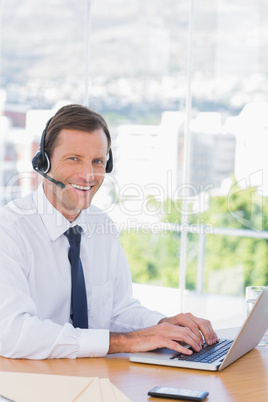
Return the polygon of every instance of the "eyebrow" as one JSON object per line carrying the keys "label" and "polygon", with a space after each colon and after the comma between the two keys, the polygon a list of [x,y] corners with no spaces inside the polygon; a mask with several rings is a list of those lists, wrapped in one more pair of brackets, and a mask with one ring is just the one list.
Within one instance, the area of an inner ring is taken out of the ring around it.
{"label": "eyebrow", "polygon": [[[65,157],[75,157],[80,158],[85,156],[80,154],[74,153],[69,153],[62,156]],[[93,160],[98,159],[107,161],[106,160],[106,155],[104,156],[98,155],[100,156],[95,156],[93,159]]]}
{"label": "eyebrow", "polygon": [[80,154],[73,153],[69,153],[64,156],[67,156],[78,157],[82,157],[82,155]]}

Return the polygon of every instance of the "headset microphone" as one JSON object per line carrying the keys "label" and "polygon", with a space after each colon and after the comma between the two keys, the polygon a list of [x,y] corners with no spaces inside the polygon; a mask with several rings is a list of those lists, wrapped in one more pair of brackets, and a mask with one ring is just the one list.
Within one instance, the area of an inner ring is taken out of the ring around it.
{"label": "headset microphone", "polygon": [[34,168],[34,170],[47,179],[62,189],[66,188],[65,187],[65,185],[61,182],[56,180],[49,176],[45,173],[40,170],[39,170],[36,168]]}

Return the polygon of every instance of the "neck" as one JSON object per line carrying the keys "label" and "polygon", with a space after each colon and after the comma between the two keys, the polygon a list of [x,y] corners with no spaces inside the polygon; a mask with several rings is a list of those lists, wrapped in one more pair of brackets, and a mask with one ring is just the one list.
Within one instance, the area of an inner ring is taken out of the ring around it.
{"label": "neck", "polygon": [[[47,182],[43,182],[43,187],[45,195],[48,200],[53,206],[56,209],[71,223],[80,215],[81,211],[81,209],[74,208],[70,208],[70,206],[66,206],[63,199],[62,198],[62,194],[63,196],[62,190],[56,188],[56,187],[53,183],[53,191],[49,191],[52,189],[47,187]],[[50,182],[49,185],[51,186]]]}

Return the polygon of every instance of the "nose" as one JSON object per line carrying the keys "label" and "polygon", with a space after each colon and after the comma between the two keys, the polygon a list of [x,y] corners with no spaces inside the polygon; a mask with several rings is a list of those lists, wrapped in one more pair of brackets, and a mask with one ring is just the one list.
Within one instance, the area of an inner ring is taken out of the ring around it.
{"label": "nose", "polygon": [[94,175],[94,171],[93,164],[90,162],[86,163],[84,163],[80,168],[78,173],[78,177],[88,182],[92,181],[93,180],[95,176]]}

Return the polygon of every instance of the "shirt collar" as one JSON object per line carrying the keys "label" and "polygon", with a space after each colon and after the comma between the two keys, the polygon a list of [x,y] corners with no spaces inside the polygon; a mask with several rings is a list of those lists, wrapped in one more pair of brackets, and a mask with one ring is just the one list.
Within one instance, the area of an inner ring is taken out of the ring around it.
{"label": "shirt collar", "polygon": [[77,218],[71,223],[51,204],[44,193],[43,184],[40,185],[33,195],[33,198],[37,211],[41,218],[47,230],[52,241],[54,241],[58,238],[67,230],[71,227],[78,225],[83,226],[83,211],[79,214]]}

